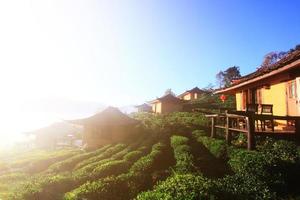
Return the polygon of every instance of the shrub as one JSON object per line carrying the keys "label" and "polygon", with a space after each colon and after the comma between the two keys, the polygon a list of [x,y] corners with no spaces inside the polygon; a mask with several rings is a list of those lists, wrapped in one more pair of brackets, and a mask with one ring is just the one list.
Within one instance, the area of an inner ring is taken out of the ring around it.
{"label": "shrub", "polygon": [[207,133],[203,130],[194,130],[192,133],[192,135],[196,138],[200,137],[201,136],[207,136]]}
{"label": "shrub", "polygon": [[154,169],[159,157],[162,155],[162,150],[166,147],[162,143],[158,143],[153,145],[151,153],[141,158],[130,167],[128,173],[117,176],[108,177],[103,179],[99,179],[98,181],[88,182],[75,189],[72,191],[65,194],[64,199],[68,200],[85,199],[97,199],[101,197],[101,199],[132,199],[140,191],[145,188],[149,186],[149,183],[151,175],[151,171]]}
{"label": "shrub", "polygon": [[111,146],[109,145],[107,145],[95,151],[81,154],[73,156],[73,157],[67,159],[60,162],[54,164],[49,167],[48,171],[52,173],[53,172],[61,172],[73,169],[76,164],[82,161],[97,155],[103,152],[108,148]]}
{"label": "shrub", "polygon": [[218,199],[253,199],[258,200],[273,199],[275,198],[274,194],[270,191],[269,187],[263,181],[259,180],[256,176],[252,176],[237,174],[234,175],[225,177],[216,181],[216,187]]}
{"label": "shrub", "polygon": [[189,200],[206,199],[213,198],[212,191],[211,191],[214,187],[214,183],[200,175],[184,174],[178,174],[170,177],[166,180],[157,184],[152,191],[144,192],[138,195],[136,199],[139,200],[158,200],[162,199],[167,200]]}
{"label": "shrub", "polygon": [[133,165],[130,169],[129,172],[132,173],[146,173],[152,170],[155,165],[157,159],[162,153],[162,151],[165,147],[165,145],[161,143],[156,143],[158,144],[153,145],[151,153],[141,158],[136,162]]}
{"label": "shrub", "polygon": [[130,163],[124,160],[115,160],[117,161],[112,161],[99,166],[92,171],[91,173],[87,174],[90,178],[90,180],[95,180],[99,178],[105,177],[113,175],[118,175],[125,172],[129,169]]}
{"label": "shrub", "polygon": [[143,155],[143,152],[138,150],[134,151],[132,151],[130,152],[124,156],[124,160],[128,161],[129,162],[134,162]]}
{"label": "shrub", "polygon": [[205,136],[199,136],[199,134],[194,134],[193,136],[195,137],[197,141],[203,144],[215,157],[219,158],[226,159],[227,155],[227,146],[226,141],[220,139],[212,138]]}
{"label": "shrub", "polygon": [[295,189],[294,185],[295,177],[300,178],[300,174],[298,169],[299,165],[299,154],[297,153],[297,149],[294,143],[278,140],[280,141],[268,140],[267,139],[266,143],[258,148],[258,151],[248,151],[239,149],[231,150],[229,156],[230,158],[229,163],[233,170],[241,177],[254,177],[258,180],[265,183],[272,191],[276,191],[278,195],[284,195]]}
{"label": "shrub", "polygon": [[124,144],[118,144],[116,145],[108,148],[103,152],[96,156],[92,157],[77,164],[74,169],[78,169],[84,166],[92,163],[95,162],[101,161],[103,159],[109,158],[111,156],[124,149],[127,146]]}
{"label": "shrub", "polygon": [[175,171],[178,173],[184,173],[191,172],[195,170],[195,168],[193,164],[193,157],[191,153],[190,147],[187,145],[188,141],[188,138],[181,136],[172,136],[171,139],[171,145],[174,151],[174,156],[176,160]]}

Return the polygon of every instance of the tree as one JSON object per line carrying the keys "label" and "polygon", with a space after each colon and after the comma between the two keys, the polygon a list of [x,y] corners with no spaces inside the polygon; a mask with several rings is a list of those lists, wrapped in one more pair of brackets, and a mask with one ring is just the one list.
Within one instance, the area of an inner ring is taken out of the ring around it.
{"label": "tree", "polygon": [[280,51],[282,52],[271,52],[265,55],[262,63],[259,69],[260,70],[265,69],[269,67],[273,64],[277,62],[287,55],[287,52]]}
{"label": "tree", "polygon": [[168,89],[165,91],[165,95],[169,95],[170,94],[174,96],[176,96],[174,92],[173,93],[172,89],[168,88],[170,89]]}
{"label": "tree", "polygon": [[230,67],[224,71],[220,71],[216,76],[217,81],[220,87],[227,87],[231,85],[232,80],[236,79],[241,77],[240,72],[240,70],[238,66],[233,66],[231,67]]}

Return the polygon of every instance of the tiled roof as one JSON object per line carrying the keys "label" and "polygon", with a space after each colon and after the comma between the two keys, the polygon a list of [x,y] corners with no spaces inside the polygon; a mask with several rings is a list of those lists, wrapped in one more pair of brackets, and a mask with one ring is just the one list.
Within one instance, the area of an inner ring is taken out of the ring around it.
{"label": "tiled roof", "polygon": [[101,125],[107,126],[106,125],[110,126],[121,125],[134,124],[138,123],[138,121],[134,119],[129,117],[123,113],[118,109],[113,107],[109,107],[104,110],[103,111],[92,116],[87,118],[74,120],[70,120],[69,122],[76,124],[84,125],[88,124]]}
{"label": "tiled roof", "polygon": [[254,72],[244,76],[238,79],[233,81],[232,85],[230,87],[234,86],[257,77],[271,72],[287,65],[295,61],[300,59],[300,50],[295,50],[277,62],[272,65],[268,67],[259,68]]}

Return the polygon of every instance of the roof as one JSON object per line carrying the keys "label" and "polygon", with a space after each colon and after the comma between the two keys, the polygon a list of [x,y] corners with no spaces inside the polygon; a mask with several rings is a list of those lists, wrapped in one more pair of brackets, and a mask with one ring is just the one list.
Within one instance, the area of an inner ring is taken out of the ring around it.
{"label": "roof", "polygon": [[137,108],[151,108],[151,106],[145,103],[143,104],[134,106]]}
{"label": "roof", "polygon": [[165,95],[159,98],[154,99],[156,100],[149,101],[150,105],[151,104],[159,102],[181,102],[181,100],[173,95],[172,94],[168,94],[166,95]]}
{"label": "roof", "polygon": [[89,124],[90,125],[109,126],[128,125],[132,124],[136,124],[139,122],[138,121],[134,119],[129,117],[125,114],[121,112],[118,108],[112,107],[107,107],[106,109],[90,117],[81,119],[73,120],[69,120],[68,122],[81,125],[85,125]]}
{"label": "roof", "polygon": [[289,70],[298,66],[300,66],[300,50],[295,50],[277,62],[268,67],[260,68],[258,69],[254,72],[246,75],[238,79],[233,81],[230,87],[224,88],[221,89],[216,91],[215,93],[222,93],[227,92],[245,85],[256,82],[258,81],[283,72]]}
{"label": "roof", "polygon": [[58,122],[50,125],[33,131],[27,132],[24,134],[28,135],[32,135],[30,134],[37,135],[43,135],[60,136],[64,136],[77,133],[81,131],[81,128],[75,126],[68,123],[62,122]]}
{"label": "roof", "polygon": [[205,92],[197,87],[192,88],[194,89],[187,90],[183,93],[177,96],[180,97],[181,97],[189,93],[203,93]]}

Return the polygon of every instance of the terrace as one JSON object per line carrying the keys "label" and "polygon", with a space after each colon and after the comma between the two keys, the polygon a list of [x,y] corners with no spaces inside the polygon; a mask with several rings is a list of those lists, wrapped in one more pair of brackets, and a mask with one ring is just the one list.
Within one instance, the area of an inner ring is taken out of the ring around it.
{"label": "terrace", "polygon": [[255,104],[250,104],[252,105],[247,105],[246,111],[227,111],[226,109],[224,113],[212,114],[204,115],[211,119],[211,137],[216,137],[216,130],[219,129],[223,130],[228,144],[231,144],[232,134],[236,134],[241,133],[245,134],[247,138],[247,148],[250,150],[255,149],[255,135],[267,136],[298,141],[300,141],[300,116],[281,116],[273,115],[272,110],[272,105],[268,104],[259,105]]}

